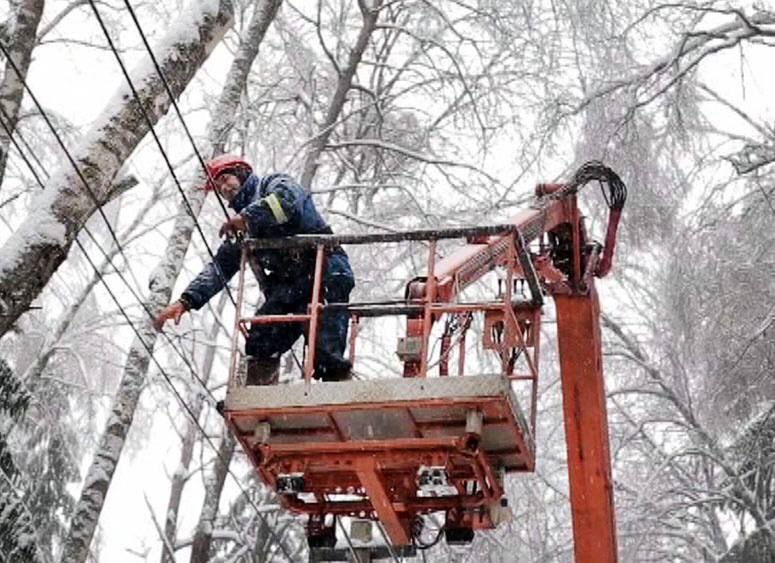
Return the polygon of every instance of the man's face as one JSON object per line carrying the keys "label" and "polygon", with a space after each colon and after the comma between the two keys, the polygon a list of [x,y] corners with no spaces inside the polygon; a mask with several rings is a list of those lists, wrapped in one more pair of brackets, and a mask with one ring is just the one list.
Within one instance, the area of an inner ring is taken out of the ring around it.
{"label": "man's face", "polygon": [[216,189],[220,196],[230,203],[234,198],[240,189],[241,183],[235,174],[225,173],[218,176],[214,181]]}

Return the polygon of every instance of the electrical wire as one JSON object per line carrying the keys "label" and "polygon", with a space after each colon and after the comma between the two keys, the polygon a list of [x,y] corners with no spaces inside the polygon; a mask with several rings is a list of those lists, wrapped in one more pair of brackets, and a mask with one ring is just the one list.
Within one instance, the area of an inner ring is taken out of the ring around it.
{"label": "electrical wire", "polygon": [[[171,103],[175,111],[190,142],[208,181],[214,183],[214,180],[210,174],[209,170],[201,154],[181,112],[174,95],[164,74],[156,58],[132,6],[128,0],[124,0],[125,5],[135,25],[154,66],[156,71],[162,82],[168,94]],[[229,214],[221,197],[217,190],[214,190],[217,200],[227,219],[229,218]],[[95,11],[94,0],[89,0]]]}
{"label": "electrical wire", "polygon": [[[50,120],[35,96],[31,89],[28,85],[13,61],[4,45],[0,41],[0,49],[11,64],[14,70],[44,119],[54,135],[60,147],[63,151],[92,199],[100,214],[105,222],[110,233],[124,259],[131,274],[132,272],[129,266],[129,262],[124,253],[121,245],[113,229],[103,211],[97,198],[74,159],[67,149]],[[148,346],[143,337],[133,323],[113,292],[108,285],[99,269],[88,254],[85,249],[76,237],[75,241],[85,256],[108,293],[114,301],[119,310],[126,320],[128,324],[133,330],[148,353],[150,359],[152,359],[180,402],[184,409],[189,415],[202,434],[205,439],[218,456],[218,451],[207,434],[199,423],[195,415],[172,383],[170,378],[153,354],[153,350]],[[207,247],[214,260],[214,258],[205,238],[193,213],[187,200],[185,200],[195,224],[199,230]],[[93,236],[92,238],[97,246],[103,253],[108,261],[120,276],[126,282],[125,278],[123,278],[118,270]],[[160,144],[160,147],[164,157],[173,174],[175,181],[182,193],[182,187],[177,179],[174,175],[171,164],[166,156]],[[241,492],[247,496],[246,492],[237,478],[230,469],[226,469],[233,478],[237,484]],[[133,292],[132,293],[153,319],[153,317],[144,302]],[[26,159],[24,159],[38,181],[40,180],[30,162]],[[279,544],[284,554],[291,562],[292,559],[283,545],[280,542]],[[125,74],[132,88],[139,103],[139,97],[127,74]],[[256,511],[259,517],[264,520],[257,506],[249,499]],[[102,27],[112,47],[118,58],[118,54],[113,47],[106,29]],[[174,104],[174,98],[165,79],[165,85]],[[96,11],[96,6],[91,2],[96,14],[102,26],[101,19]],[[141,104],[140,106],[146,119],[150,119]],[[206,170],[203,160],[197,150],[197,152],[200,162]],[[177,350],[168,335],[166,335],[171,345]],[[221,202],[222,207],[228,218],[228,212]],[[201,382],[192,369],[192,375]],[[202,385],[206,392],[210,393],[206,386]],[[15,144],[17,151],[21,152],[19,146]],[[185,362],[188,363],[187,358],[181,354]],[[228,292],[228,287],[224,281],[224,286]],[[220,460],[228,465],[228,460]],[[154,128],[149,121],[152,132]],[[234,304],[234,300],[230,293],[231,300]],[[154,131],[154,138],[158,140]],[[161,72],[157,65],[157,71]],[[122,63],[122,70],[125,70]],[[214,397],[210,394],[211,397],[214,401]],[[189,132],[189,138],[192,140]],[[139,285],[136,280],[135,284]],[[13,137],[9,133],[9,137]]]}
{"label": "electrical wire", "polygon": [[[42,188],[44,188],[44,184],[37,172],[25,154],[21,149],[13,135],[13,132],[10,127],[10,120],[7,115],[7,114],[0,103],[0,112],[4,115],[3,119],[0,119],[0,125],[16,149],[22,159],[32,174],[37,184]],[[8,124],[6,123],[6,119],[8,119]]]}
{"label": "electrical wire", "polygon": [[[98,267],[94,264],[80,240],[79,241],[76,237],[74,241],[94,270],[98,278],[110,295],[114,300],[120,311],[141,342],[147,348],[144,339],[131,321],[105,281],[102,273]],[[11,132],[9,126],[4,120],[0,119],[0,125],[6,133],[22,159],[33,175],[41,189],[45,189],[45,186],[36,172],[27,156],[21,149]],[[113,268],[131,292],[133,290],[116,266],[112,262],[110,256],[104,251],[95,237],[94,237],[84,225],[83,230],[87,232],[101,252],[106,260]],[[216,400],[209,391],[204,383],[195,373],[189,362],[192,374],[198,381],[205,391],[209,393],[214,405]],[[132,293],[149,314],[150,314],[144,302],[134,292]],[[166,335],[170,343],[176,351],[182,354],[175,346],[172,340]],[[43,172],[48,179],[49,176],[44,168]],[[187,363],[189,361],[183,354],[182,357]]]}
{"label": "electrical wire", "polygon": [[[0,49],[6,58],[36,107],[54,136],[59,146],[66,156],[93,202],[98,212],[102,218],[119,252],[122,256],[135,285],[141,286],[129,265],[130,263],[117,236],[92,188],[69,151],[40,103],[8,52],[4,44],[0,40]],[[139,98],[138,94],[116,50],[93,1],[90,2],[92,6],[109,43],[118,60],[141,110],[147,121],[164,159],[168,166],[195,225],[200,234],[210,256],[214,260],[213,253],[186,197],[184,191],[164,150],[156,134],[151,121]],[[151,319],[156,317],[115,266],[97,241],[93,234],[84,226],[84,230],[114,269],[132,294],[145,310]],[[176,351],[189,369],[193,377],[198,380],[205,394],[209,396],[214,405],[217,400],[197,375],[193,367],[186,357],[177,349],[168,334],[162,332],[172,348]],[[235,301],[220,269],[216,267],[216,271],[220,277],[232,303],[236,305]],[[42,183],[29,162],[28,166],[38,182],[42,187]],[[204,164],[197,150],[200,161]],[[83,250],[76,238],[79,247]],[[17,145],[17,150],[22,152]]]}
{"label": "electrical wire", "polygon": [[[28,143],[24,137],[22,136],[19,130],[18,135],[20,140],[40,168],[44,168],[42,163]],[[11,124],[13,121],[4,108],[2,104],[0,104],[0,114],[2,114],[2,118],[5,119],[8,124]],[[4,126],[4,130],[8,131],[8,127]],[[9,133],[9,139],[12,139],[12,135]],[[33,169],[33,174],[35,177],[35,173]]]}
{"label": "electrical wire", "polygon": [[[135,299],[152,320],[155,316],[153,313],[114,263],[108,253],[103,249],[98,240],[85,225],[81,228],[90,238],[107,262],[113,269]],[[203,380],[198,376],[194,367],[185,355],[174,343],[169,334],[162,332],[164,337],[188,368],[193,378],[197,381],[204,392],[210,399],[213,406],[218,402]],[[0,125],[6,133],[38,184],[41,189],[45,189],[45,185],[28,158],[22,150],[12,133],[9,125],[0,118]],[[73,240],[82,253],[86,254],[86,250],[76,236]],[[116,237],[117,250],[123,254],[122,246]],[[50,176],[44,168],[43,173],[47,180]],[[131,267],[126,261],[127,268],[132,275]],[[22,135],[17,132],[18,136],[23,139]],[[32,155],[36,156],[33,150]],[[40,163],[37,157],[36,162]]]}
{"label": "electrical wire", "polygon": [[[208,182],[215,183],[192,135],[166,77],[148,41],[144,31],[129,0],[124,0],[125,5],[132,19],[155,69],[167,92],[171,104],[174,109],[179,120],[204,173]],[[139,101],[139,97],[120,57],[99,14],[94,0],[89,0],[100,25],[117,60],[139,106],[149,123],[149,127],[155,138],[160,151],[174,177],[174,173],[164,150],[161,144],[156,137],[155,131],[143,106]],[[217,200],[227,220],[230,218],[228,211],[220,195],[217,190],[213,190]],[[299,370],[303,373],[303,364],[292,349],[291,355]],[[227,284],[217,264],[215,270],[222,280],[225,288],[229,291]],[[176,182],[185,202],[185,195],[179,183],[175,177]],[[237,305],[230,292],[228,293],[235,308]],[[192,213],[192,219],[199,230],[198,222]],[[211,257],[213,252],[207,247]],[[206,247],[207,242],[202,235]]]}
{"label": "electrical wire", "polygon": [[[579,168],[574,175],[571,185],[576,189],[585,184],[596,179],[599,183],[606,203],[610,209],[620,211],[623,207],[626,201],[627,195],[627,189],[624,183],[615,171],[599,161],[588,161]],[[603,187],[604,182],[608,187],[609,192],[607,195]]]}
{"label": "electrical wire", "polygon": [[[202,239],[209,255],[215,266],[214,270],[220,279],[232,303],[236,308],[237,304],[228,286],[228,282],[216,262],[215,258],[194,212],[162,144],[157,135],[151,119],[141,101],[137,90],[118,52],[93,0],[89,0],[91,6],[100,27],[118,63],[154,139],[186,206],[187,211]],[[192,147],[209,182],[214,181],[182,115],[166,78],[148,43],[145,34],[131,6],[127,1],[127,7],[129,11],[158,74],[166,89],[170,100],[187,135]],[[227,219],[229,219],[229,214],[218,192],[214,190],[217,199]],[[291,355],[299,370],[303,372],[303,367],[295,353],[291,349]],[[214,402],[215,398],[210,395]],[[192,367],[186,362],[189,368]]]}
{"label": "electrical wire", "polygon": [[[116,48],[93,0],[89,0],[91,6],[113,53],[148,124],[149,128],[177,186],[182,195],[188,211],[207,248],[213,262],[215,262],[213,254],[209,247],[193,211],[177,178],[162,145],[155,132],[153,124],[139,99],[139,95]],[[203,170],[208,180],[213,181],[205,162],[191,134],[167,80],[148,42],[144,32],[129,1],[125,0],[125,4],[142,39],[144,45],[160,78],[166,89],[172,104]],[[216,191],[216,197],[227,219],[229,218],[229,214],[220,196]],[[216,271],[223,281],[224,287],[228,290],[228,286],[220,269],[216,267]],[[293,353],[294,359],[301,369],[299,361]],[[229,292],[232,303],[236,306],[236,302]],[[389,546],[392,554],[393,549]]]}
{"label": "electrical wire", "polygon": [[[214,270],[219,277],[232,303],[236,308],[237,304],[229,288],[228,283],[216,261],[213,253],[209,245],[184,191],[165,150],[156,133],[152,122],[142,103],[132,80],[116,48],[93,0],[89,0],[91,6],[102,30],[138,105],[149,127],[151,133],[181,195],[186,206],[188,212],[194,223],[215,266]],[[164,74],[148,42],[145,34],[130,3],[126,0],[125,3],[146,49],[161,80],[167,91],[170,101],[173,106],[197,158],[208,181],[215,183],[180,110],[174,95]],[[228,220],[230,216],[219,193],[214,189],[215,197]],[[299,370],[303,372],[302,363],[291,349],[291,354]]]}
{"label": "electrical wire", "polygon": [[[156,132],[152,121],[141,100],[138,92],[99,12],[94,0],[88,0],[101,29],[120,67],[121,71],[129,86],[133,96],[139,107],[146,123],[176,186],[181,195],[187,212],[191,218],[197,231],[200,236],[211,259],[216,266],[214,269],[219,277],[232,302],[236,307],[236,302],[228,286],[227,281],[215,260],[215,256],[199,223],[188,198],[169,158]],[[189,133],[189,138],[209,181],[213,181],[210,175],[206,165]],[[161,78],[167,88],[170,98],[177,107],[174,97],[165,79]],[[229,213],[218,195],[218,201],[220,202],[227,219],[229,219]]]}
{"label": "electrical wire", "polygon": [[86,259],[95,271],[100,280],[129,325],[135,333],[151,359],[155,364],[183,409],[197,428],[204,439],[227,469],[228,474],[232,477],[238,488],[254,509],[257,515],[271,533],[278,541],[278,546],[289,561],[294,561],[283,544],[272,530],[267,520],[234,473],[229,468],[230,460],[222,458],[218,449],[200,423],[196,415],[172,382],[170,377],[153,354],[153,349],[145,341],[139,331],[134,325],[126,312],[104,279],[98,268],[91,259],[89,255],[85,253]]}
{"label": "electrical wire", "polygon": [[[108,284],[99,268],[93,261],[83,245],[76,237],[74,241],[82,252],[103,286],[117,307],[119,311],[146,351],[171,389],[176,398],[184,410],[195,425],[204,439],[213,450],[218,458],[227,468],[228,474],[232,477],[241,493],[246,497],[258,516],[267,527],[278,542],[278,546],[289,561],[294,561],[285,547],[274,533],[258,507],[248,494],[237,477],[229,467],[230,460],[223,459],[220,455],[218,449],[200,423],[192,410],[173,383],[171,379],[154,355],[152,347],[148,345],[140,331],[134,324],[126,311]],[[31,171],[41,187],[45,188],[31,163],[11,134],[9,126],[1,119],[0,123],[6,132],[25,163]],[[103,253],[108,261],[120,275],[117,269],[96,240],[94,241]],[[140,300],[141,305],[145,304]],[[68,157],[72,160],[68,152]]]}
{"label": "electrical wire", "polygon": [[[0,49],[22,84],[24,89],[29,95],[47,125],[54,135],[55,139],[81,181],[89,196],[94,204],[97,211],[103,219],[109,232],[125,262],[128,266],[129,261],[122,249],[115,232],[105,214],[102,208],[102,205],[71,154],[67,149],[61,137],[54,127],[50,119],[30,87],[2,41],[0,41]],[[134,278],[135,285],[140,286],[139,282]]]}

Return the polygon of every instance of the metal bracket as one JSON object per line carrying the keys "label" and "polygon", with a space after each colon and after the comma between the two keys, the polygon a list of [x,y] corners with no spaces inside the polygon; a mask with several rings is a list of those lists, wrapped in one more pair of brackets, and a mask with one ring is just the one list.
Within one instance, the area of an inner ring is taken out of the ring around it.
{"label": "metal bracket", "polygon": [[404,362],[411,361],[420,361],[422,353],[422,336],[408,336],[398,338],[398,344],[396,352],[397,356]]}

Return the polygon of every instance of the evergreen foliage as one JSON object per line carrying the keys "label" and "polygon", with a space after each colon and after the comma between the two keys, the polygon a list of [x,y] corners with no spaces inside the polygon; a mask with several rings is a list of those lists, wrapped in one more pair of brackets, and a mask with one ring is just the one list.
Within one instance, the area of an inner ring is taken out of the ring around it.
{"label": "evergreen foliage", "polygon": [[23,384],[16,376],[6,361],[0,358],[0,561],[14,563],[19,561],[32,562],[39,560],[37,544],[37,533],[33,523],[32,515],[24,502],[24,490],[28,484],[17,469],[7,443],[7,433],[13,426],[21,421],[30,402],[30,396]]}

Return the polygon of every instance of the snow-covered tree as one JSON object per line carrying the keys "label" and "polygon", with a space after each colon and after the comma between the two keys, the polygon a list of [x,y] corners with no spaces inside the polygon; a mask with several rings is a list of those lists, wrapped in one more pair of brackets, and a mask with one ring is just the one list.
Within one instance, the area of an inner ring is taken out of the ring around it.
{"label": "snow-covered tree", "polygon": [[[772,409],[774,220],[772,104],[768,83],[775,14],[767,5],[716,1],[655,4],[641,0],[584,3],[432,2],[425,0],[234,0],[236,32],[225,35],[231,10],[227,2],[137,2],[165,72],[203,158],[224,150],[244,155],[260,173],[285,171],[303,181],[336,233],[499,222],[527,200],[535,181],[565,180],[579,163],[597,157],[618,171],[630,188],[615,269],[600,289],[620,556],[625,561],[769,561],[773,556]],[[191,213],[211,240],[225,216],[197,190],[200,165],[176,118],[163,119],[170,101],[129,21],[127,3],[94,2],[111,27],[123,58],[143,61],[132,73],[161,144],[182,183],[188,204],[165,182],[171,175],[128,87],[119,87],[96,122],[78,118],[66,94],[44,110],[64,138],[96,199],[60,151],[9,61],[5,61],[0,96],[14,134],[0,139],[0,352],[16,380],[30,399],[13,419],[0,407],[13,488],[1,490],[0,526],[16,532],[0,536],[5,555],[34,537],[43,560],[54,560],[64,546],[66,561],[108,560],[104,550],[129,549],[145,560],[240,561],[299,559],[305,553],[299,520],[277,509],[271,491],[259,486],[205,396],[221,396],[233,310],[227,296],[161,338],[148,324],[148,313],[166,304],[208,258]],[[538,411],[537,474],[506,480],[516,521],[478,536],[467,550],[439,544],[424,554],[424,561],[571,561],[573,551],[552,309],[547,305]],[[15,0],[4,13],[0,37],[35,90],[48,87],[72,94],[76,76],[111,58],[88,3],[66,0],[41,1]],[[408,245],[383,249],[347,247],[357,276],[356,298],[399,298],[407,277],[423,274],[424,250]],[[148,499],[147,533],[116,548],[113,495],[170,483],[169,493]],[[360,326],[356,375],[399,373],[389,332],[369,318]],[[113,471],[163,442],[170,455],[159,461],[158,481],[143,484]],[[591,233],[597,234],[606,208],[591,188],[580,197]],[[71,73],[45,65],[59,47],[75,52]],[[37,199],[31,170],[57,169]],[[140,185],[126,193],[114,179],[122,171],[138,175]],[[486,366],[473,326],[467,355]],[[155,362],[176,385],[194,421],[171,393]],[[122,252],[107,235],[98,206],[118,233]],[[84,259],[104,247],[109,258],[94,259],[98,275]],[[72,496],[73,484],[88,465],[79,499]],[[198,67],[223,36],[224,40],[201,73]],[[47,73],[74,77],[50,86]],[[138,291],[137,277],[150,280],[148,291]],[[160,419],[168,432],[147,432]],[[77,238],[87,252],[69,251]]]}
{"label": "snow-covered tree", "polygon": [[[164,81],[159,77],[150,61],[146,60],[131,75],[138,88],[138,98],[131,96],[126,86],[119,89],[78,147],[70,150],[71,162],[65,157],[58,171],[52,175],[45,189],[32,206],[33,210],[0,250],[0,336],[6,333],[27,309],[66,257],[73,242],[83,224],[93,212],[116,196],[114,179],[124,163],[148,131],[147,115],[153,123],[165,114],[171,102],[165,91]],[[231,2],[224,0],[219,3],[190,8],[162,42],[159,64],[174,95],[179,95],[231,24],[232,12]]]}
{"label": "snow-covered tree", "polygon": [[24,501],[24,492],[26,488],[32,486],[17,469],[6,440],[9,429],[22,419],[29,403],[30,397],[22,383],[4,360],[0,359],[0,560],[4,562],[21,561],[39,561],[38,540],[32,514]]}

